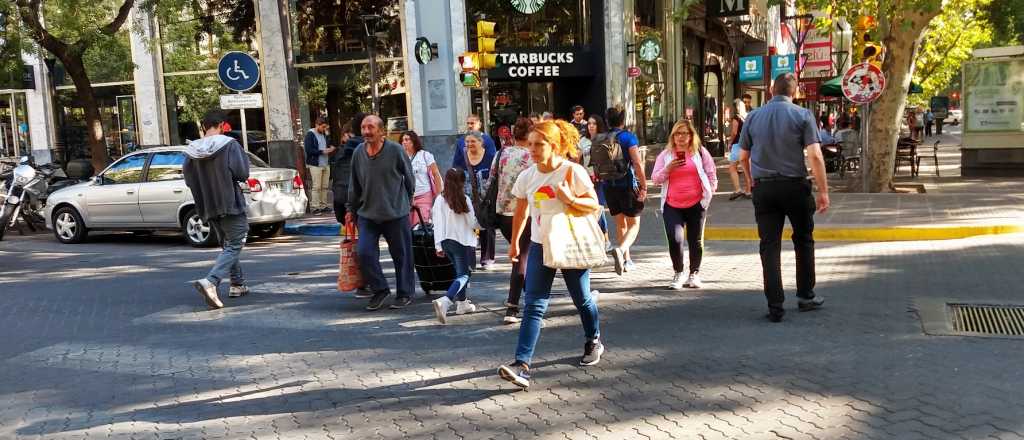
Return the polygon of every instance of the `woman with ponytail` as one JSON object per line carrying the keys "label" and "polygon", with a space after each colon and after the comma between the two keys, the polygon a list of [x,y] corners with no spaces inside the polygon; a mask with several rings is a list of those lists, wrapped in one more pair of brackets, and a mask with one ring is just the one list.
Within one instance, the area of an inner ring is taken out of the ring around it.
{"label": "woman with ponytail", "polygon": [[[544,253],[543,244],[548,233],[540,218],[541,212],[539,208],[542,201],[557,200],[564,210],[579,214],[592,214],[601,209],[586,169],[566,158],[578,155],[579,132],[574,126],[563,120],[540,122],[531,129],[528,138],[528,146],[534,165],[523,171],[514,184],[512,193],[516,200],[509,254],[511,261],[518,261],[522,251],[527,254],[523,313],[514,363],[500,367],[498,373],[501,378],[523,388],[529,387],[530,381],[529,367],[540,332],[542,321],[547,309],[556,269],[544,266]],[[584,353],[579,363],[584,366],[597,364],[604,350],[600,340],[598,306],[590,292],[589,269],[562,269],[562,275],[570,295],[580,315],[585,337]],[[529,249],[520,249],[519,239],[527,224],[527,215],[532,233]]]}

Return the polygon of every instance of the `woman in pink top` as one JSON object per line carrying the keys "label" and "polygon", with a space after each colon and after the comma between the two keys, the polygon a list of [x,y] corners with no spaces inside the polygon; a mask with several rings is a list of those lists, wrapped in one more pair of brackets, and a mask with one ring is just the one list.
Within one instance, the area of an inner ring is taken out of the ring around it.
{"label": "woman in pink top", "polygon": [[[675,274],[669,288],[677,291],[683,287],[700,288],[702,284],[698,275],[703,253],[703,235],[707,209],[718,184],[715,163],[709,152],[702,147],[691,122],[687,120],[681,120],[674,125],[670,135],[670,144],[657,158],[652,176],[654,183],[662,185],[662,210],[671,258]],[[690,259],[689,276],[684,279],[683,242],[684,231]]]}

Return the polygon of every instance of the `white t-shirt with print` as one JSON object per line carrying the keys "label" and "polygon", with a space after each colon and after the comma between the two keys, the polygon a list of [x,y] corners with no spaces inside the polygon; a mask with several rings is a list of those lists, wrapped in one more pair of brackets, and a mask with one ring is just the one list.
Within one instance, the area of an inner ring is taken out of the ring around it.
{"label": "white t-shirt with print", "polygon": [[436,163],[432,154],[426,150],[421,150],[412,158],[411,162],[413,173],[415,177],[415,183],[414,196],[419,196],[431,192],[430,170],[430,166]]}
{"label": "white t-shirt with print", "polygon": [[566,180],[566,176],[569,170],[572,169],[572,176],[570,187],[576,195],[586,194],[593,189],[593,184],[589,178],[586,170],[580,165],[568,160],[564,160],[560,166],[550,173],[541,173],[535,164],[520,174],[513,187],[512,194],[518,199],[526,199],[529,203],[529,212],[531,216],[531,241],[542,245],[545,232],[542,225],[540,203],[547,200],[557,201],[556,188],[561,182]]}

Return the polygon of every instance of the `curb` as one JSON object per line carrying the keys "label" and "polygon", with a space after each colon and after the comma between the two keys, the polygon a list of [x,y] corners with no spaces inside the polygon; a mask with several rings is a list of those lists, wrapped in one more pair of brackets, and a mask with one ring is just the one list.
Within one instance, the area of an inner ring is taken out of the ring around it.
{"label": "curb", "polygon": [[[924,241],[961,239],[975,236],[1020,233],[1024,232],[1024,226],[1016,225],[970,225],[966,226],[901,226],[879,227],[815,227],[814,237],[815,241],[863,241],[867,242],[882,241]],[[756,227],[750,226],[734,226],[732,227],[706,227],[705,232],[705,240],[742,241],[754,241],[759,240]],[[793,231],[789,226],[784,229],[784,239],[790,239]]]}
{"label": "curb", "polygon": [[323,236],[340,236],[340,224],[317,224],[295,223],[287,223],[284,228],[285,234],[290,235]]}
{"label": "curb", "polygon": [[[1003,224],[999,225],[934,226],[853,227],[849,226],[826,227],[817,227],[814,232],[815,241],[861,241],[865,242],[886,241],[926,241],[960,239],[974,236],[1024,233],[1024,226]],[[739,241],[759,241],[756,226],[732,226],[710,227],[705,228],[704,240]],[[318,224],[288,223],[284,229],[286,234],[293,235],[320,236],[340,236],[340,224]],[[787,226],[784,231],[784,239],[791,239],[792,229]]]}

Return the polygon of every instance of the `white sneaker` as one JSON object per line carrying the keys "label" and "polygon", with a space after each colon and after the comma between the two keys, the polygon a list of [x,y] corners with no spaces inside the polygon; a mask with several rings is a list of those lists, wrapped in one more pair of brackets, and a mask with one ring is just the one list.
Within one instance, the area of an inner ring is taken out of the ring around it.
{"label": "white sneaker", "polygon": [[696,273],[691,273],[687,279],[684,285],[685,287],[697,289],[701,288],[703,285],[698,274]]}
{"label": "white sneaker", "polygon": [[443,295],[442,297],[432,301],[436,316],[439,322],[443,324],[447,324],[447,312],[451,307],[453,303],[450,299]]}
{"label": "white sneaker", "polygon": [[455,301],[456,307],[456,315],[462,315],[468,313],[474,313],[477,307],[468,300],[462,301]]}
{"label": "white sneaker", "polygon": [[198,292],[202,295],[204,300],[211,309],[219,309],[224,307],[218,296],[217,287],[207,279],[203,278],[198,280],[193,281],[193,285]]}
{"label": "white sneaker", "polygon": [[231,285],[229,291],[229,297],[234,298],[240,297],[249,294],[250,290],[246,285]]}
{"label": "white sneaker", "polygon": [[635,270],[636,266],[632,260],[627,260],[623,265],[623,271],[625,272],[629,272]]}
{"label": "white sneaker", "polygon": [[668,289],[675,290],[681,290],[684,286],[684,278],[683,272],[676,272]]}

